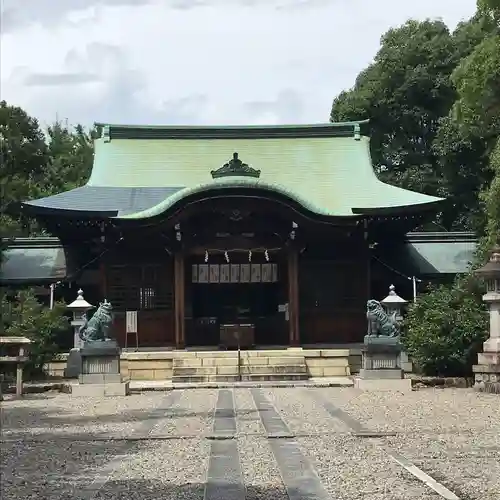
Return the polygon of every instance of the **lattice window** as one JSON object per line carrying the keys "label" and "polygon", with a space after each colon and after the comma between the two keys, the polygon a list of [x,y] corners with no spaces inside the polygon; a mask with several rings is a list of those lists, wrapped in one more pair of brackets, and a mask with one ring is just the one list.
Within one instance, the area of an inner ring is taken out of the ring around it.
{"label": "lattice window", "polygon": [[151,310],[162,309],[171,310],[173,305],[173,288],[172,277],[167,266],[163,264],[148,264],[144,265],[112,265],[108,270],[107,282],[109,299],[113,305],[114,309],[119,311],[132,310]]}

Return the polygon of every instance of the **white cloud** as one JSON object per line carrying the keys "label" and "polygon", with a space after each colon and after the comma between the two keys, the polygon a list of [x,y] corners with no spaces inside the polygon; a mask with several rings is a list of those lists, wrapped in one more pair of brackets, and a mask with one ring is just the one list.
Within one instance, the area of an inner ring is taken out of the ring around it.
{"label": "white cloud", "polygon": [[390,27],[402,24],[409,18],[443,18],[452,28],[461,20],[471,16],[475,8],[475,0],[422,0],[418,2],[403,2],[394,0],[243,0],[15,0],[3,0],[0,91],[3,99],[26,108],[29,112],[45,121],[66,117],[72,122],[90,123],[95,120],[130,123],[238,124],[245,123],[327,122],[333,96],[353,84],[355,77],[371,60],[378,49],[380,36]]}

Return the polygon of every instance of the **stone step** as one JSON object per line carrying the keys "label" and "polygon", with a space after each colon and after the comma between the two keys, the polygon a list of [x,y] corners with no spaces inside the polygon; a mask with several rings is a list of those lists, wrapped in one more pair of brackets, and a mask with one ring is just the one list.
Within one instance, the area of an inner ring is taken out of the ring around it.
{"label": "stone step", "polygon": [[302,356],[297,356],[269,357],[263,356],[255,357],[241,356],[241,362],[242,366],[249,365],[267,365],[271,366],[278,365],[305,365],[305,358]]}
{"label": "stone step", "polygon": [[309,379],[309,375],[306,373],[269,373],[259,374],[254,373],[250,374],[242,374],[242,381],[282,381],[301,380],[305,380]]}
{"label": "stone step", "polygon": [[[173,384],[193,383],[198,383],[202,382],[206,383],[231,382],[239,382],[239,375],[193,375],[187,376],[173,376],[172,381]],[[270,381],[283,381],[308,380],[309,376],[305,373],[288,373],[284,374],[268,373],[263,374],[241,374],[241,380],[247,382]]]}
{"label": "stone step", "polygon": [[180,383],[178,384],[186,383],[209,382],[235,382],[239,381],[238,375],[209,375],[201,376],[195,375],[197,376],[172,376],[172,384]]}
{"label": "stone step", "polygon": [[198,367],[221,366],[237,366],[238,362],[238,358],[236,357],[216,358],[173,358],[173,368],[182,367]]}
{"label": "stone step", "polygon": [[270,373],[275,374],[302,373],[308,373],[307,366],[304,364],[295,365],[289,364],[291,365],[253,365],[241,366],[240,369],[242,374],[266,374]]}
{"label": "stone step", "polygon": [[[217,374],[217,366],[198,366],[192,367],[184,366],[182,367],[174,367],[173,372],[173,377],[180,376],[200,376],[213,375]],[[237,366],[233,369],[237,371]]]}
{"label": "stone step", "polygon": [[[173,372],[173,376],[222,375],[238,375],[238,365],[234,366],[190,366],[174,367]],[[240,366],[240,372],[243,374],[260,374],[271,373],[275,374],[298,373],[308,373],[307,367],[304,363],[303,365],[246,365]]]}

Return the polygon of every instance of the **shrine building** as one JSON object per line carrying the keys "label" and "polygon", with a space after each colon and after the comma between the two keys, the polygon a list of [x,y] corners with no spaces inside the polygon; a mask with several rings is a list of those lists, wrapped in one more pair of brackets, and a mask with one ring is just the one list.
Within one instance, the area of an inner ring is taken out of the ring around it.
{"label": "shrine building", "polygon": [[[97,304],[107,298],[115,308],[114,335],[123,347],[136,342],[143,348],[231,347],[235,328],[242,347],[332,345],[362,342],[366,329],[366,301],[371,298],[382,299],[394,281],[400,294],[411,300],[412,284],[406,277],[437,278],[463,271],[474,250],[473,234],[411,233],[441,210],[445,200],[382,183],[375,174],[371,160],[367,121],[316,125],[203,127],[102,125],[102,136],[95,141],[94,167],[87,185],[52,196],[24,202],[19,208],[24,216],[37,219],[53,237],[18,240],[8,249],[2,277],[4,285],[33,281],[42,286],[59,281],[74,285],[66,300],[74,300],[78,287],[83,287],[87,301]],[[137,338],[126,333],[127,311],[136,322]]]}

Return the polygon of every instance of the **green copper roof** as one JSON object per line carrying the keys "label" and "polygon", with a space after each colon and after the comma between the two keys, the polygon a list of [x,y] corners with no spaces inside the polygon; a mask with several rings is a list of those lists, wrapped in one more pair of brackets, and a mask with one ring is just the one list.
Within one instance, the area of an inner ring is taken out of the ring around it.
{"label": "green copper roof", "polygon": [[[94,211],[121,218],[135,219],[151,217],[164,212],[187,196],[216,189],[235,189],[242,192],[259,190],[284,196],[308,210],[322,216],[351,217],[379,212],[391,215],[407,209],[420,209],[443,200],[381,183],[374,174],[369,149],[369,138],[363,135],[367,122],[350,122],[336,124],[281,126],[223,127],[103,126],[103,136],[95,142],[95,159],[91,177],[85,188],[24,204],[41,209],[65,210],[87,212],[90,202]],[[86,200],[93,192],[96,200]],[[234,162],[241,166],[233,170]]]}
{"label": "green copper roof", "polygon": [[52,283],[64,279],[67,275],[67,261],[65,251],[59,240],[56,238],[36,237],[38,238],[19,238],[14,240],[4,252],[3,259],[0,266],[0,285],[13,285],[27,283],[33,284]]}

